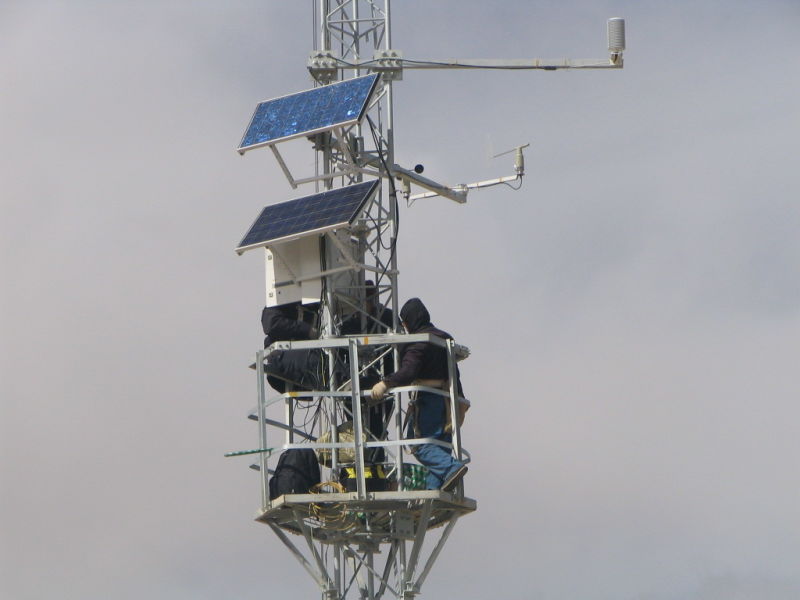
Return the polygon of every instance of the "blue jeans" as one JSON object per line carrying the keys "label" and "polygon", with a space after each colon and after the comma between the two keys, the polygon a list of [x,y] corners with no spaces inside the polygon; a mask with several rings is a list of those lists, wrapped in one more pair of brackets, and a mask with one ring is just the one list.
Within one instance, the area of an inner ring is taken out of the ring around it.
{"label": "blue jeans", "polygon": [[[409,423],[408,437],[434,438],[449,443],[453,437],[448,433],[444,433],[445,419],[445,401],[442,396],[428,392],[418,392],[416,399],[416,425],[413,417]],[[414,455],[420,463],[428,468],[426,484],[427,489],[439,489],[449,476],[464,464],[451,456],[450,449],[434,444],[421,444],[414,447]],[[415,435],[415,427],[419,435]]]}

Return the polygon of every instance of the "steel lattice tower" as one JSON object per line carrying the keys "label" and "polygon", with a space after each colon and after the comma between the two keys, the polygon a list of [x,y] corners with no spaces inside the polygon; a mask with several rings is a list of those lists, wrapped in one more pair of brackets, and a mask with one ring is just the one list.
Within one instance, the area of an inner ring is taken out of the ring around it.
{"label": "steel lattice tower", "polygon": [[[463,480],[451,491],[418,489],[407,475],[409,459],[403,447],[426,442],[407,438],[403,429],[410,394],[421,389],[459,400],[448,403],[452,428],[452,453],[467,462],[470,454],[463,448],[459,423],[460,408],[469,403],[457,394],[456,362],[469,354],[464,346],[426,334],[407,335],[398,329],[398,195],[407,200],[440,195],[463,204],[469,190],[521,179],[524,172],[522,147],[516,149],[514,175],[449,188],[395,163],[392,88],[409,68],[489,68],[557,70],[567,68],[621,68],[624,45],[624,23],[620,18],[609,21],[609,58],[604,60],[480,59],[440,61],[406,61],[392,43],[390,0],[316,0],[314,4],[314,47],[306,65],[317,86],[325,86],[370,74],[380,74],[380,82],[361,121],[308,134],[316,159],[315,174],[295,179],[275,144],[269,146],[292,187],[313,183],[317,193],[340,189],[377,178],[381,184],[358,218],[337,230],[314,234],[319,254],[319,340],[279,341],[256,353],[258,409],[249,416],[259,424],[260,449],[230,454],[258,454],[262,499],[256,520],[269,526],[317,583],[325,600],[342,600],[355,597],[376,600],[387,595],[404,600],[416,597],[459,518],[477,509],[477,502],[465,496]],[[446,349],[450,375],[446,389],[436,390],[416,385],[393,389],[381,435],[376,437],[367,426],[373,406],[360,382],[367,370],[385,370],[391,356],[397,365],[399,344],[423,340]],[[310,350],[324,355],[325,375],[314,389],[288,390],[268,398],[266,357],[274,350]],[[280,450],[314,448],[323,465],[322,485],[312,493],[286,494],[270,499],[268,482]],[[374,334],[342,335],[344,319],[360,318],[366,332],[376,316],[368,307],[368,291],[377,289],[377,301],[393,311],[392,327]],[[370,485],[373,468],[365,458],[379,449],[386,454],[383,466],[394,484],[377,490]],[[266,244],[267,263],[290,251],[288,246]],[[351,470],[355,484],[349,491],[338,483],[343,467]],[[310,278],[297,277],[289,268],[290,283],[296,285]],[[424,191],[411,196],[412,184]]]}

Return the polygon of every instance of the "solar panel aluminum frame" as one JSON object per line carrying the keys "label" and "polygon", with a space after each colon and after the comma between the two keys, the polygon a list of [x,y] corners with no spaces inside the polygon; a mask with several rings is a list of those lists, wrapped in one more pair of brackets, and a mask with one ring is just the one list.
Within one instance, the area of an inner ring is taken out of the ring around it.
{"label": "solar panel aluminum frame", "polygon": [[[275,245],[284,243],[314,235],[321,236],[329,232],[346,226],[350,226],[357,216],[363,212],[368,203],[372,201],[380,187],[380,179],[373,181],[373,187],[364,197],[354,210],[350,219],[346,221],[341,221],[321,227],[259,242],[245,246],[240,246],[235,249],[235,252],[240,255],[247,251],[258,248],[268,248]],[[248,232],[257,223],[261,216],[260,212],[253,221],[248,229]]]}
{"label": "solar panel aluminum frame", "polygon": [[328,232],[350,225],[351,223],[346,221],[311,230],[282,237],[237,248],[236,253],[240,255],[247,251],[258,248],[269,248],[276,245],[315,235],[321,236]]}
{"label": "solar panel aluminum frame", "polygon": [[[247,151],[263,147],[270,146],[283,142],[302,137],[307,137],[336,128],[341,128],[351,126],[360,123],[369,108],[370,102],[381,78],[379,74],[371,74],[363,77],[374,77],[374,80],[365,97],[364,101],[358,114],[355,118],[344,121],[340,121],[326,126],[300,132],[278,138],[274,138],[266,141],[244,146],[243,145],[255,118],[259,108],[264,102],[269,102],[307,93],[322,88],[314,88],[300,92],[289,94],[260,102],[256,106],[237,150],[241,156]],[[350,83],[355,79],[349,79],[323,87],[328,87]]]}

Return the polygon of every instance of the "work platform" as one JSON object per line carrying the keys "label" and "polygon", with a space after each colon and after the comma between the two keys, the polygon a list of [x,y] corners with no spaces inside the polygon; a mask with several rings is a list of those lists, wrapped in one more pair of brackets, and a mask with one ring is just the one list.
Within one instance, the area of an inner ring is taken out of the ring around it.
{"label": "work platform", "polygon": [[[334,336],[313,340],[280,341],[257,353],[252,367],[256,373],[258,404],[248,417],[258,424],[260,448],[231,454],[256,454],[257,462],[250,466],[259,473],[262,502],[254,520],[267,525],[317,583],[325,600],[346,599],[351,589],[357,589],[359,597],[376,600],[386,595],[405,600],[417,595],[460,517],[477,510],[477,500],[464,496],[469,474],[448,490],[424,489],[426,468],[417,462],[412,449],[425,444],[438,444],[466,464],[471,456],[462,444],[460,420],[470,403],[459,395],[457,362],[469,356],[468,348],[430,334],[386,334]],[[390,389],[382,400],[372,399],[365,380],[392,360],[397,364],[397,346],[421,341],[441,348],[446,353],[449,378],[436,388],[429,379]],[[323,389],[299,388],[286,379],[286,392],[275,394],[269,391],[268,378],[275,375],[269,358],[274,351],[318,353],[323,365]],[[319,464],[320,482],[310,487],[309,493],[284,493],[271,498],[270,480],[274,477],[281,455],[298,450],[314,452]],[[442,396],[452,438],[415,438],[407,425],[414,399],[418,393]]]}
{"label": "work platform", "polygon": [[427,523],[425,529],[433,529],[477,509],[477,502],[473,499],[461,497],[456,493],[439,490],[419,490],[415,491],[393,491],[367,492],[365,498],[359,498],[357,492],[337,493],[287,494],[270,501],[267,508],[259,512],[255,520],[267,524],[271,524],[291,533],[299,535],[305,535],[301,522],[310,530],[315,540],[327,543],[337,543],[357,537],[375,544],[388,543],[396,539],[413,539],[420,522]]}

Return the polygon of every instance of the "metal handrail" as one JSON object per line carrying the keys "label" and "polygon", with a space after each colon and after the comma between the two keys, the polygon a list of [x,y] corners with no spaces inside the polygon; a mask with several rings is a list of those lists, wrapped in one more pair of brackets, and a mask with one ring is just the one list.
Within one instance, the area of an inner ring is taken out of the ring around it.
{"label": "metal handrail", "polygon": [[[399,386],[387,390],[387,394],[395,398],[395,411],[402,415],[407,411],[403,409],[404,397],[414,392],[425,392],[449,398],[455,395],[458,403],[470,406],[470,401],[457,394],[455,362],[469,355],[469,350],[448,339],[444,339],[429,333],[413,334],[390,334],[356,335],[314,340],[276,341],[268,349],[257,351],[255,368],[260,379],[258,415],[261,448],[268,448],[268,427],[274,427],[283,430],[285,438],[282,444],[273,444],[269,451],[261,454],[262,466],[261,472],[264,509],[268,504],[268,459],[280,451],[292,449],[309,449],[328,452],[330,459],[329,469],[338,471],[340,450],[347,449],[353,451],[354,461],[341,464],[355,464],[358,496],[362,501],[366,498],[365,465],[365,450],[380,448],[391,449],[429,444],[434,444],[451,450],[460,461],[471,462],[470,453],[462,447],[460,428],[458,424],[456,403],[451,402],[452,442],[446,442],[433,438],[405,438],[401,420],[395,419],[395,439],[368,440],[364,430],[362,416],[362,401],[367,398],[366,406],[370,406],[371,390],[360,391],[359,348],[366,346],[396,345],[417,342],[427,342],[443,348],[447,352],[450,380],[447,390],[424,385]],[[312,349],[327,350],[347,348],[350,361],[350,379],[343,384],[356,389],[344,390],[315,390],[289,391],[267,398],[265,360],[266,355],[275,350],[297,350]],[[338,424],[334,413],[327,426],[331,433],[329,441],[320,442],[312,432],[301,432],[294,422],[294,410],[299,406],[312,404],[328,398],[336,404],[346,399],[351,401],[353,432],[353,441],[338,441]],[[286,424],[266,417],[267,408],[284,401]],[[390,463],[397,474],[398,485],[402,490],[403,452],[396,452]],[[292,437],[298,434],[312,441],[295,442]]]}

